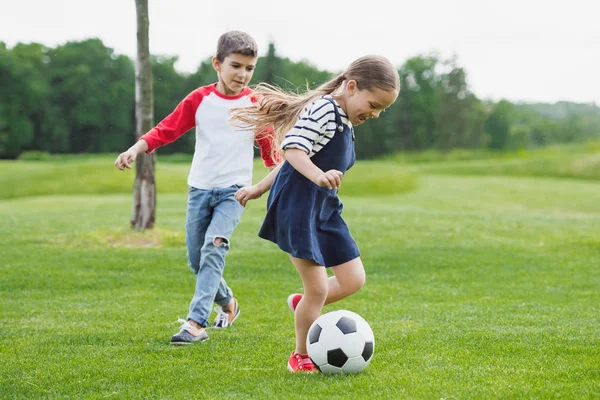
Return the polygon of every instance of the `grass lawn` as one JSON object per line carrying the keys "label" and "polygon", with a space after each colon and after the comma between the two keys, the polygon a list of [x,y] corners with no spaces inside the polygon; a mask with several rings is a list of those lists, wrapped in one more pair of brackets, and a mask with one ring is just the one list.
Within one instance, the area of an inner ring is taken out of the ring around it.
{"label": "grass lawn", "polygon": [[[196,279],[186,265],[184,228],[186,197],[185,180],[189,164],[158,164],[157,230],[144,233],[129,231],[132,175],[113,170],[110,157],[54,162],[1,162],[0,172],[0,398],[182,398],[289,399],[293,398],[414,399],[534,398],[597,399],[600,395],[600,186],[596,177],[553,174],[560,165],[577,162],[575,155],[564,154],[549,163],[555,167],[545,176],[532,166],[547,162],[547,158],[462,160],[410,163],[395,161],[359,162],[342,184],[345,217],[361,249],[368,279],[362,291],[324,310],[347,309],[361,314],[372,326],[376,340],[375,355],[367,370],[355,376],[295,376],[286,371],[287,358],[294,346],[293,317],[286,304],[287,295],[301,288],[300,280],[286,256],[273,245],[256,237],[265,209],[265,198],[250,204],[232,238],[232,248],[224,275],[239,299],[242,314],[231,329],[209,332],[210,340],[185,348],[169,346],[169,337],[178,330],[177,318],[185,317]],[[592,153],[586,160],[597,168]]]}

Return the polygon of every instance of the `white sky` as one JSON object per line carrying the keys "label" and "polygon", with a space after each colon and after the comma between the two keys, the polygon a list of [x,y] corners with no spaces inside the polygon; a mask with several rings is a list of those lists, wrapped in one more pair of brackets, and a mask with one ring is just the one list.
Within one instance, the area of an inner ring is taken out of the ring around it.
{"label": "white sky", "polygon": [[[201,61],[214,53],[218,36],[229,29],[243,30],[255,37],[263,55],[270,39],[274,40],[278,53],[295,61],[305,59],[320,68],[335,72],[343,70],[352,60],[366,54],[383,54],[398,66],[412,56],[437,52],[446,58],[456,53],[460,65],[466,69],[471,90],[482,99],[553,102],[560,100],[600,103],[600,0],[433,0],[421,1],[391,0],[245,0],[149,0],[150,18],[150,45],[152,54],[178,55],[177,70],[184,72],[193,72]],[[19,42],[39,42],[51,47],[73,40],[98,37],[117,53],[136,57],[136,21],[134,0],[0,0],[0,39],[10,47]]]}

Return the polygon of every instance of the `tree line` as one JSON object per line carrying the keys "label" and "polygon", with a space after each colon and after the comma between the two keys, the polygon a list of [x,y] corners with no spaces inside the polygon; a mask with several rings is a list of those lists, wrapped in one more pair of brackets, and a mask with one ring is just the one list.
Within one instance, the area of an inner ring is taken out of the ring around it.
{"label": "tree line", "polygon": [[[20,43],[10,48],[0,41],[0,158],[16,158],[25,151],[39,151],[51,153],[116,153],[130,146],[135,141],[135,82],[134,61],[127,56],[117,54],[98,38],[69,42],[51,49],[39,43]],[[478,149],[485,148],[500,150],[538,147],[556,143],[576,142],[600,137],[600,108],[592,104],[559,103],[555,104],[514,104],[505,100],[494,102],[479,99],[469,88],[467,73],[456,58],[445,59],[429,54],[412,57],[399,66],[402,90],[396,103],[378,119],[356,129],[358,140],[356,149],[358,158],[367,158],[397,151],[431,149],[448,150],[456,148]],[[170,113],[182,98],[196,88],[217,81],[210,59],[202,61],[195,72],[187,74],[175,70],[176,56],[152,56],[155,123]],[[259,60],[252,84],[263,81],[300,91],[316,86],[340,72],[318,70],[307,61],[295,62],[277,55],[275,45],[271,42],[266,53]],[[193,153],[194,135],[188,134],[171,145],[161,149],[162,153]]]}

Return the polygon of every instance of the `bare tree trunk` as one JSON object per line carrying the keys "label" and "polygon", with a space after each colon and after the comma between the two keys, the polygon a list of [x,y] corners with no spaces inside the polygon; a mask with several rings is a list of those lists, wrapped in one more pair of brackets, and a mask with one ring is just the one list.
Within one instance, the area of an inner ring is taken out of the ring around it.
{"label": "bare tree trunk", "polygon": [[[136,72],[136,138],[138,139],[153,127],[153,89],[152,84],[153,80],[149,47],[149,29],[148,0],[135,0],[137,19],[137,49]],[[139,154],[136,160],[136,175],[134,187],[134,199],[131,226],[136,229],[149,229],[154,227],[156,204],[156,191],[154,170],[155,164],[154,155]]]}

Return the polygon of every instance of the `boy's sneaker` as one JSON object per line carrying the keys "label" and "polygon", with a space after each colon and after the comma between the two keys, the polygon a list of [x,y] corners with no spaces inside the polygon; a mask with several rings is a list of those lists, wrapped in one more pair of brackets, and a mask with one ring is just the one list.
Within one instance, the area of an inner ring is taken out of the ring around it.
{"label": "boy's sneaker", "polygon": [[237,299],[234,298],[235,302],[235,309],[233,312],[225,310],[221,307],[217,307],[214,309],[217,313],[217,316],[213,322],[212,327],[217,329],[226,328],[232,325],[234,321],[239,317],[240,311],[239,305]]}
{"label": "boy's sneaker", "polygon": [[186,345],[201,341],[208,340],[208,335],[204,328],[199,329],[193,326],[186,320],[178,319],[182,324],[179,332],[171,337],[171,344],[176,345]]}
{"label": "boy's sneaker", "polygon": [[299,303],[303,296],[303,294],[296,293],[290,295],[287,300],[289,308],[293,311],[294,313]]}
{"label": "boy's sneaker", "polygon": [[288,371],[295,373],[314,373],[318,371],[318,370],[314,365],[308,355],[301,355],[293,351],[289,359],[288,364]]}

